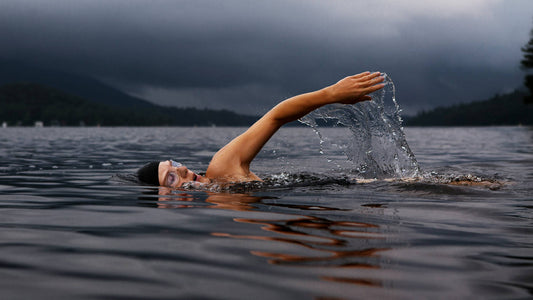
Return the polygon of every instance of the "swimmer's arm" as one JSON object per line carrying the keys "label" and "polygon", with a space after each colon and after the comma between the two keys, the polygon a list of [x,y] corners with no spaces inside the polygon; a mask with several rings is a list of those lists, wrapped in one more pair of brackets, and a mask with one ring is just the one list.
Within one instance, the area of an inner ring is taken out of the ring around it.
{"label": "swimmer's arm", "polygon": [[362,101],[371,100],[371,96],[366,95],[382,88],[384,85],[380,84],[384,79],[379,72],[373,73],[366,72],[357,75],[346,77],[335,84],[314,92],[299,95],[284,101],[280,103],[265,115],[265,117],[270,115],[276,122],[280,122],[282,125],[296,120],[306,115],[312,111],[322,106],[335,103],[354,104]]}
{"label": "swimmer's arm", "polygon": [[375,73],[366,72],[357,75],[346,77],[335,84],[314,92],[302,94],[288,99],[275,106],[245,132],[233,140],[215,154],[208,168],[206,175],[211,178],[236,175],[241,176],[255,176],[249,170],[249,165],[266,143],[280,127],[287,123],[297,120],[312,111],[327,104],[338,103],[351,104],[372,99],[368,94],[381,89],[384,85],[380,84],[384,79],[379,72]]}

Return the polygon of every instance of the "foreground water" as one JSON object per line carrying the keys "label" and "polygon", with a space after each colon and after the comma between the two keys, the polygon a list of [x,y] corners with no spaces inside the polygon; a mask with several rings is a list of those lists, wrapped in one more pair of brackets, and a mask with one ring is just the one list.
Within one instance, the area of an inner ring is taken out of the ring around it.
{"label": "foreground water", "polygon": [[[416,181],[382,180],[363,183],[354,179],[343,152],[321,154],[317,135],[309,128],[283,128],[265,148],[253,164],[253,171],[269,180],[267,185],[221,192],[201,191],[172,191],[139,185],[130,180],[133,172],[147,161],[175,158],[194,170],[205,170],[210,158],[219,147],[241,132],[244,128],[8,128],[0,130],[0,298],[5,299],[420,299],[525,299],[533,297],[533,129],[524,127],[496,127],[492,128],[406,128],[405,135],[425,177]],[[343,135],[342,129],[325,129],[321,132],[331,137]],[[474,178],[463,185],[448,184],[456,178]],[[490,184],[471,184],[480,179]]]}

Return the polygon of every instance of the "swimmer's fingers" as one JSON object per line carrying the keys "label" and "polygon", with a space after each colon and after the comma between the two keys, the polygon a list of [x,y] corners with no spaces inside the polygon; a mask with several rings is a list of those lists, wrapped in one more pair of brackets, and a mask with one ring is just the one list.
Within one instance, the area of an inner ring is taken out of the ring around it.
{"label": "swimmer's fingers", "polygon": [[331,102],[333,103],[354,104],[361,101],[370,100],[370,98],[365,96],[384,87],[384,84],[380,83],[384,81],[384,78],[380,72],[376,72],[372,73],[368,72],[364,72],[353,76],[346,77],[335,84],[327,88],[328,94],[331,95]]}
{"label": "swimmer's fingers", "polygon": [[370,75],[372,73],[368,71],[365,71],[367,72],[363,72],[355,75],[350,76],[350,78],[356,79],[359,78]]}
{"label": "swimmer's fingers", "polygon": [[372,86],[384,81],[385,78],[383,77],[381,73],[377,72],[375,73],[373,73],[363,78],[365,84],[369,86]]}
{"label": "swimmer's fingers", "polygon": [[356,75],[350,76],[351,79],[355,79],[363,83],[363,82],[367,82],[377,77],[383,77],[381,72],[374,72],[372,73],[368,72],[364,72]]}
{"label": "swimmer's fingers", "polygon": [[367,75],[360,78],[359,86],[361,89],[361,97],[362,101],[371,99],[369,96],[367,99],[366,95],[374,92],[384,87],[386,85],[382,83],[385,79],[380,72],[376,72]]}
{"label": "swimmer's fingers", "polygon": [[364,94],[368,94],[376,91],[384,87],[386,85],[382,83],[380,84],[376,84],[383,81],[382,80],[380,81],[374,81],[370,86],[365,89],[366,93]]}
{"label": "swimmer's fingers", "polygon": [[376,76],[375,73],[370,76],[362,83],[361,84],[362,91],[362,95],[366,95],[374,92],[384,87],[386,85],[380,82],[384,82],[384,78],[379,72]]}

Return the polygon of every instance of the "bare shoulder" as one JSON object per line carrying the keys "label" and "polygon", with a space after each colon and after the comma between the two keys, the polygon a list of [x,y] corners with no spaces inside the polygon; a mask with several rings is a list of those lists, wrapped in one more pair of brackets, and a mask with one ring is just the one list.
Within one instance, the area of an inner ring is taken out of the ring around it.
{"label": "bare shoulder", "polygon": [[262,181],[259,177],[252,172],[247,169],[241,168],[234,165],[226,165],[218,163],[210,164],[206,173],[206,177],[214,181],[221,182],[237,182],[258,181]]}
{"label": "bare shoulder", "polygon": [[235,150],[233,145],[228,144],[217,152],[213,157],[209,165],[206,173],[206,177],[217,181],[238,182],[260,180],[262,180],[249,170],[249,164],[243,164],[240,159],[239,155],[235,155]]}

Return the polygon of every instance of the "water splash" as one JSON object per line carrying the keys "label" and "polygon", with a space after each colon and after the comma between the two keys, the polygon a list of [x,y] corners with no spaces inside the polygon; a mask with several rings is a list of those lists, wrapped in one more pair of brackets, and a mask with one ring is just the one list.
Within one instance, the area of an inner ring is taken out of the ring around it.
{"label": "water splash", "polygon": [[272,174],[264,178],[264,181],[234,182],[219,183],[215,182],[211,183],[184,183],[181,187],[174,190],[183,191],[192,190],[196,191],[219,192],[246,193],[259,191],[303,187],[307,187],[330,186],[334,185],[341,186],[347,186],[360,183],[357,180],[346,175],[341,175],[329,176],[325,174],[304,172],[292,173],[281,172],[283,173]]}
{"label": "water splash", "polygon": [[[353,165],[351,171],[363,178],[383,178],[392,177],[397,178],[414,177],[418,175],[420,171],[418,163],[407,142],[402,127],[401,110],[395,98],[395,86],[390,77],[385,74],[385,87],[372,95],[373,100],[361,102],[354,105],[333,104],[325,106],[312,112],[299,120],[301,122],[313,128],[320,140],[320,153],[326,155],[329,161],[334,161],[328,157],[327,145],[341,150]],[[334,141],[322,132],[320,127],[322,123],[331,124],[335,127],[346,127],[350,133],[340,141],[337,137]],[[341,167],[338,163],[336,167]]]}

